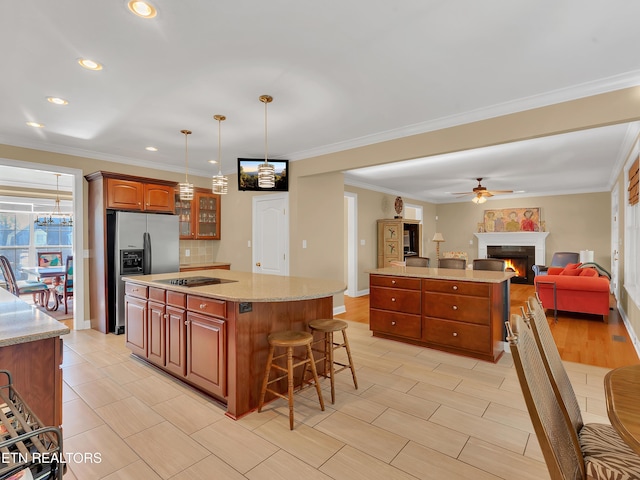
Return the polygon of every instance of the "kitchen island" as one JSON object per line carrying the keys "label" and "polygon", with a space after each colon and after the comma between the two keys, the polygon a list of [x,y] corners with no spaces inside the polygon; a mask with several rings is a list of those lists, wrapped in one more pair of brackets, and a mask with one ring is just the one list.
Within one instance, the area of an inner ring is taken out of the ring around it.
{"label": "kitchen island", "polygon": [[[38,307],[28,304],[0,287],[0,368],[10,371],[13,377],[14,386],[31,409],[44,425],[60,427],[62,423],[62,341],[60,337],[70,332],[69,328],[51,317]],[[3,375],[1,382],[6,381]]]}
{"label": "kitchen island", "polygon": [[509,295],[510,278],[516,273],[504,272],[397,266],[382,268],[370,271],[370,328],[375,336],[433,348],[497,363],[504,351],[504,323],[509,317],[510,306]]}
{"label": "kitchen island", "polygon": [[[333,295],[343,292],[346,286],[342,281],[267,275],[225,270],[197,271],[125,277],[125,339],[127,347],[137,356],[225,404],[228,417],[238,418],[257,408],[269,348],[267,337],[269,333],[286,330],[307,330],[307,323],[314,318],[333,318]],[[207,285],[187,286],[184,282],[212,279]]]}

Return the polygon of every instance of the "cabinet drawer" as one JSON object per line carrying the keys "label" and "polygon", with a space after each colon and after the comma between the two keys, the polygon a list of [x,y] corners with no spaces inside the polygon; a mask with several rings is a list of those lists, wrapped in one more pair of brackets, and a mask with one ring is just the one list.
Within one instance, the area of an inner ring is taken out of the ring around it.
{"label": "cabinet drawer", "polygon": [[372,309],[370,311],[370,330],[383,333],[418,339],[422,336],[421,319],[420,315],[412,315]]}
{"label": "cabinet drawer", "polygon": [[190,295],[187,295],[187,309],[191,311],[197,312],[222,318],[226,318],[226,301]]}
{"label": "cabinet drawer", "polygon": [[442,318],[467,322],[484,325],[490,325],[491,306],[489,298],[476,297],[472,297],[461,295],[452,295],[424,292],[423,312],[425,316]]}
{"label": "cabinet drawer", "polygon": [[376,286],[396,288],[416,290],[419,290],[421,286],[421,280],[418,278],[414,278],[398,276],[376,275],[370,275],[370,286]]}
{"label": "cabinet drawer", "polygon": [[423,279],[423,290],[426,291],[458,294],[463,295],[490,297],[491,285],[477,282],[466,282],[447,280],[439,280]]}
{"label": "cabinet drawer", "polygon": [[436,344],[449,347],[478,352],[487,353],[491,352],[492,343],[490,333],[490,327],[477,325],[466,324],[453,321],[442,320],[430,318],[425,318],[425,334],[427,341]]}
{"label": "cabinet drawer", "polygon": [[186,308],[186,294],[172,291],[167,291],[166,303],[173,306],[182,308]]}
{"label": "cabinet drawer", "polygon": [[151,300],[165,304],[165,290],[163,289],[153,287],[149,287],[148,294],[148,298]]}
{"label": "cabinet drawer", "polygon": [[370,287],[370,308],[375,308],[379,309],[397,311],[405,313],[417,314],[421,314],[421,292],[410,290],[376,287]]}
{"label": "cabinet drawer", "polygon": [[125,294],[130,296],[147,299],[148,297],[148,287],[130,283],[127,282],[125,285]]}

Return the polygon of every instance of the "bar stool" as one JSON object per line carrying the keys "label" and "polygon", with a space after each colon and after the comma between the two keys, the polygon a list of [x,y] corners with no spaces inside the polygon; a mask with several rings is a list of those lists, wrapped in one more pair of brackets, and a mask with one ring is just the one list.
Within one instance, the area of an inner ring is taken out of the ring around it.
{"label": "bar stool", "polygon": [[[311,347],[313,337],[310,333],[301,331],[284,331],[270,334],[268,340],[270,347],[266,364],[266,370],[262,386],[258,410],[261,411],[267,391],[277,396],[288,400],[290,430],[293,430],[294,422],[294,403],[293,399],[294,385],[293,372],[296,367],[304,365],[300,389],[307,383],[311,383],[311,380],[305,381],[306,367],[310,367],[317,392],[321,410],[325,410],[324,403]],[[289,381],[286,396],[268,386],[285,378]],[[295,347],[306,347],[306,357],[297,357],[292,354]],[[269,381],[271,369],[275,369],[286,373]],[[287,361],[286,368],[279,365],[275,361],[286,357]],[[274,356],[275,348],[285,348],[287,352]],[[293,363],[295,358],[297,362]]]}
{"label": "bar stool", "polygon": [[[314,349],[321,352],[324,355],[315,362],[323,361],[323,374],[325,377],[328,369],[331,386],[331,403],[335,404],[335,384],[334,380],[335,374],[349,368],[351,372],[355,388],[358,389],[357,381],[346,331],[348,323],[344,321],[336,319],[317,319],[309,322],[308,327],[314,332],[316,331],[324,334],[324,338],[318,341],[314,342],[314,344],[322,342],[323,346],[322,350]],[[337,362],[334,358],[334,350],[345,347],[348,360],[348,364]],[[342,332],[343,343],[335,343],[334,338],[334,332]],[[340,367],[336,371],[335,364]]]}

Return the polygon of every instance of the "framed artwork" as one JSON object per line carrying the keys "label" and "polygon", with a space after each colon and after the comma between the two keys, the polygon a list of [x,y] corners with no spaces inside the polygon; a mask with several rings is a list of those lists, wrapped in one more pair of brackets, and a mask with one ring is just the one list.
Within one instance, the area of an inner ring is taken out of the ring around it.
{"label": "framed artwork", "polygon": [[541,231],[540,207],[530,207],[528,208],[513,208],[489,210],[484,210],[484,232],[536,232]]}

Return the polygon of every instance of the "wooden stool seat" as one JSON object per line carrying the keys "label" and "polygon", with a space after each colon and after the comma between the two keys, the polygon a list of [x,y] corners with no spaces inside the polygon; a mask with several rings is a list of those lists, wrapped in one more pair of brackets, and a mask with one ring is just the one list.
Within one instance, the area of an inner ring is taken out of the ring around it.
{"label": "wooden stool seat", "polygon": [[[326,377],[328,372],[331,385],[331,403],[335,404],[335,374],[349,368],[351,372],[355,388],[358,389],[358,385],[346,331],[348,327],[348,323],[344,321],[336,319],[316,319],[309,322],[308,326],[314,332],[319,332],[324,334],[324,338],[313,343],[318,344],[322,343],[322,349],[312,349],[318,352],[321,352],[322,356],[316,359],[316,363],[322,361],[323,365],[322,374]],[[339,348],[345,348],[347,356],[348,363],[335,362],[334,351]],[[343,339],[342,343],[335,343],[334,336],[334,332],[341,332]],[[339,366],[338,370],[334,367]]]}
{"label": "wooden stool seat", "polygon": [[[293,399],[294,387],[293,373],[295,368],[303,365],[300,389],[307,383],[314,383],[322,412],[325,408],[311,346],[313,341],[313,334],[302,331],[284,331],[270,334],[268,340],[270,346],[266,365],[266,369],[259,401],[258,412],[260,412],[267,392],[288,400],[290,429],[293,430],[294,424],[294,403]],[[268,386],[287,378],[287,395],[283,394]],[[305,347],[306,353],[304,357],[294,356],[294,348]],[[269,378],[273,369],[285,373],[272,379]],[[274,356],[275,348],[283,348],[287,351],[280,355]],[[307,368],[312,371],[312,380],[305,380]],[[277,361],[286,357],[286,367],[281,366]]]}

